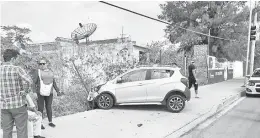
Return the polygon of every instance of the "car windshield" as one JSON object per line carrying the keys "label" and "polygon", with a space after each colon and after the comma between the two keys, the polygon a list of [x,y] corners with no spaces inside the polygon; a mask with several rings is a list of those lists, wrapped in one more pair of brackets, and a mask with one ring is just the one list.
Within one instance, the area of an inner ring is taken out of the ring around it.
{"label": "car windshield", "polygon": [[106,80],[108,81],[113,80],[120,75],[128,71],[129,70],[123,70],[119,71],[115,72],[117,71],[115,71],[109,74],[110,77]]}
{"label": "car windshield", "polygon": [[260,70],[255,70],[252,76],[253,77],[260,77]]}

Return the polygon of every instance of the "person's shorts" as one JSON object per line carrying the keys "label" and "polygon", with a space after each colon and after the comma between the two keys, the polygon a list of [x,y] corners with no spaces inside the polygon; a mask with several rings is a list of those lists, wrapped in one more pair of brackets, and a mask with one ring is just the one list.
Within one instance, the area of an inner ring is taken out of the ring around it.
{"label": "person's shorts", "polygon": [[198,90],[198,85],[197,81],[193,78],[189,78],[189,90],[192,86],[193,84],[195,88],[195,90]]}

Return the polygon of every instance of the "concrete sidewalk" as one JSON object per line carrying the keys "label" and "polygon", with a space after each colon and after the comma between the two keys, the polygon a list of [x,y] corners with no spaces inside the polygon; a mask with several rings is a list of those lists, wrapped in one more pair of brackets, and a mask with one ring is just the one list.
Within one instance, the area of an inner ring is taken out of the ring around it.
{"label": "concrete sidewalk", "polygon": [[[226,104],[238,98],[239,93],[245,89],[242,86],[244,82],[243,78],[239,78],[219,83],[207,85],[199,87],[199,99],[194,98],[194,90],[192,87],[192,98],[186,105],[185,109],[180,113],[170,113],[162,106],[123,106],[116,107],[110,110],[102,110],[98,109],[56,118],[52,121],[57,125],[56,128],[51,128],[47,126],[47,121],[45,121],[46,128],[43,132],[43,136],[47,138],[98,138],[102,137],[121,138],[123,137],[128,138],[147,138],[178,137],[191,129],[196,125],[205,119],[211,114],[221,109]],[[142,126],[139,127],[138,124],[142,124]]]}

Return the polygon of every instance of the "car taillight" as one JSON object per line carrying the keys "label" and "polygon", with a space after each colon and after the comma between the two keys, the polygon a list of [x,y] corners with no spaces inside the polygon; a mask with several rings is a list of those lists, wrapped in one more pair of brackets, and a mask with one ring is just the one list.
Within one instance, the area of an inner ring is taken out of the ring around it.
{"label": "car taillight", "polygon": [[187,87],[188,87],[188,79],[186,78],[181,78],[181,82]]}

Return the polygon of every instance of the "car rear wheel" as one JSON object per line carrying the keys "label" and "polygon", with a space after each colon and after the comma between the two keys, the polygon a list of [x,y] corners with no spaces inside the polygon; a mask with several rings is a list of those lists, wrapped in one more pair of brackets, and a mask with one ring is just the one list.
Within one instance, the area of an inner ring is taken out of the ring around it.
{"label": "car rear wheel", "polygon": [[185,105],[185,101],[184,97],[183,97],[180,95],[171,95],[167,100],[167,109],[172,112],[174,113],[178,113],[184,109]]}
{"label": "car rear wheel", "polygon": [[106,93],[102,94],[98,97],[97,102],[98,107],[102,109],[111,109],[114,103],[114,101],[111,95],[110,95]]}

